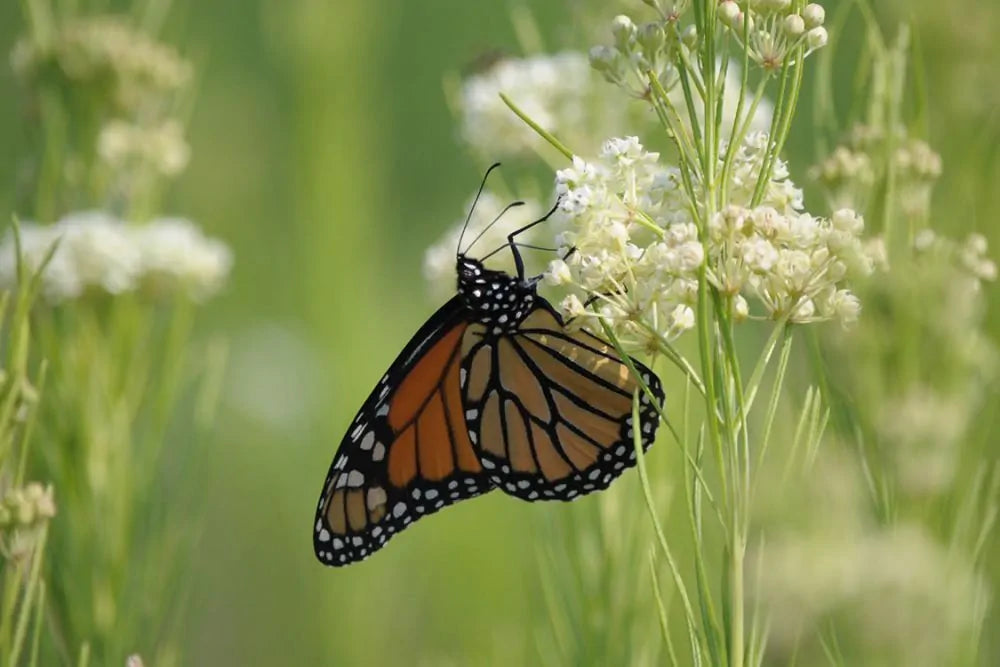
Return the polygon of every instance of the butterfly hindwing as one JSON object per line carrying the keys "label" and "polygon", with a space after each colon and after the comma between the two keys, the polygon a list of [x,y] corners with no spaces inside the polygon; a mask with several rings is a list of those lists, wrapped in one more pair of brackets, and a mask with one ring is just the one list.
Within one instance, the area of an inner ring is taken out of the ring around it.
{"label": "butterfly hindwing", "polygon": [[[515,332],[496,335],[474,323],[466,334],[462,389],[468,425],[484,469],[492,482],[510,494],[526,500],[568,500],[604,488],[635,462],[632,416],[632,397],[639,384],[611,346],[585,331],[568,331],[559,316],[544,299],[538,298],[536,306]],[[640,392],[640,431],[644,449],[652,445],[658,421],[656,409],[644,392]],[[661,406],[664,396],[657,376],[633,358],[634,365]]]}
{"label": "butterfly hindwing", "polygon": [[367,557],[410,523],[459,500],[480,494],[492,488],[471,443],[460,394],[460,367],[462,342],[467,326],[458,296],[439,309],[411,340],[370,395],[348,429],[329,470],[318,505],[314,529],[314,549],[321,562],[328,565],[344,565]]}

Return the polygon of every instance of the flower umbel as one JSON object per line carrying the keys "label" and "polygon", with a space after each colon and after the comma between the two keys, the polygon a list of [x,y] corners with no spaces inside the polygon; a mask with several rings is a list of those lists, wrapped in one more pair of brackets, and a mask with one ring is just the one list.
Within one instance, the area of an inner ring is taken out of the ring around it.
{"label": "flower umbel", "polygon": [[[232,258],[229,248],[219,240],[206,237],[194,223],[181,218],[160,218],[141,225],[131,225],[102,212],[81,212],[68,215],[53,225],[21,224],[22,257],[30,272],[36,271],[54,246],[55,251],[41,278],[42,292],[49,301],[58,302],[80,297],[91,291],[105,292],[112,295],[139,290],[152,297],[184,292],[199,300],[211,297],[222,287],[230,270]],[[9,233],[0,245],[0,284],[5,288],[15,287],[17,278],[14,239]]]}
{"label": "flower umbel", "polygon": [[[556,182],[562,231],[556,239],[566,258],[552,263],[547,274],[550,284],[567,286],[571,292],[562,307],[568,317],[586,314],[580,305],[590,300],[596,306],[593,315],[613,324],[616,333],[633,347],[648,348],[650,336],[659,335],[671,340],[693,327],[700,267],[706,260],[709,280],[731,303],[731,311],[738,321],[750,316],[804,323],[833,319],[845,324],[857,319],[861,303],[843,284],[851,273],[864,275],[872,271],[872,261],[861,239],[864,223],[852,210],[840,210],[829,220],[804,213],[801,192],[789,179],[784,163],[777,162],[762,206],[748,208],[767,137],[753,134],[737,153],[730,191],[734,203],[710,218],[704,238],[699,235],[695,214],[683,188],[679,168],[661,164],[658,154],[646,151],[636,137],[609,140],[596,161],[574,158],[573,166],[557,172]],[[583,319],[583,325],[599,330],[600,322]]]}

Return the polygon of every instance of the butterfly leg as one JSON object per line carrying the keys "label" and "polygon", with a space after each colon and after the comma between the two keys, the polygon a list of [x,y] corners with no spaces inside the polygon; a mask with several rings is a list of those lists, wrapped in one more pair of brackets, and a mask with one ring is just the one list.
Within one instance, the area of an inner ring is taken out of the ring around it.
{"label": "butterfly leg", "polygon": [[559,206],[559,200],[555,205],[542,217],[512,232],[507,236],[508,244],[511,249],[514,259],[517,272],[517,276],[520,280],[524,280],[524,264],[515,239],[519,235],[546,221],[555,213]]}

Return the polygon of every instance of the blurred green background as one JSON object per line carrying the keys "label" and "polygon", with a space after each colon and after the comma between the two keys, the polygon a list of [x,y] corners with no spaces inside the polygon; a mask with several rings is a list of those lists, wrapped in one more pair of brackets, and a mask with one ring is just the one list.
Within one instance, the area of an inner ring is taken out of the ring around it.
{"label": "blurred green background", "polygon": [[[519,658],[534,639],[529,627],[538,598],[533,590],[538,508],[496,494],[459,505],[407,532],[374,558],[345,570],[324,569],[313,558],[310,531],[317,494],[342,432],[373,383],[435,305],[426,296],[421,277],[423,250],[456,220],[486,165],[470,158],[457,141],[457,127],[445,100],[442,81],[493,49],[518,54],[508,3],[296,0],[177,0],[164,37],[196,62],[200,78],[190,134],[192,163],[171,195],[167,212],[186,215],[233,246],[236,262],[229,290],[204,310],[200,326],[205,333],[223,333],[231,344],[230,372],[216,447],[199,455],[206,474],[204,534],[195,557],[185,647],[187,664],[482,664]],[[942,154],[945,167],[935,204],[936,228],[959,235],[980,230],[998,248],[1000,105],[1000,7],[980,0],[877,2],[888,27],[899,19],[913,20],[924,57],[930,143]],[[18,161],[24,158],[23,119],[8,67],[0,77],[0,210],[17,210]],[[590,46],[571,23],[565,2],[526,2],[549,49]],[[787,151],[798,181],[816,158],[808,89]],[[0,49],[7,53],[21,27],[17,2],[0,3]],[[994,292],[989,331],[1000,332],[1000,305]],[[848,89],[854,64],[847,58],[836,79]]]}

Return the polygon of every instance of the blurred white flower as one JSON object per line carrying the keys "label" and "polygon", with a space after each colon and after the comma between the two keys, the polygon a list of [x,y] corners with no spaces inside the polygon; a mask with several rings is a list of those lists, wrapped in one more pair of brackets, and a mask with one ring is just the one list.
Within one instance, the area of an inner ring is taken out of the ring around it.
{"label": "blurred white flower", "polygon": [[[498,94],[503,92],[543,128],[558,134],[568,131],[576,133],[582,125],[594,126],[592,120],[599,112],[587,102],[595,96],[596,79],[592,74],[587,57],[582,54],[569,51],[552,55],[536,55],[521,59],[507,58],[501,60],[482,73],[471,76],[463,82],[460,96],[461,136],[470,147],[480,154],[496,158],[528,152],[543,145],[544,141],[506,106]],[[606,96],[600,103],[611,108],[611,116],[620,117],[624,112],[624,102],[612,96]]]}
{"label": "blurred white flower", "polygon": [[881,655],[891,664],[922,666],[949,664],[978,623],[986,593],[985,582],[957,552],[947,550],[919,527],[905,524],[888,530],[843,534],[827,531],[822,533],[772,536],[762,548],[764,563],[757,593],[772,619],[771,647],[779,657],[796,653],[808,635],[821,633],[821,628],[835,613],[855,619],[849,626],[840,625],[839,639],[864,651],[863,655]]}
{"label": "blurred white flower", "polygon": [[[205,237],[192,222],[177,218],[158,219],[142,225],[130,225],[106,213],[90,211],[69,214],[53,225],[43,225],[27,222],[20,225],[23,262],[29,275],[36,273],[54,246],[55,251],[41,278],[42,292],[49,301],[57,302],[79,297],[90,289],[114,295],[141,289],[153,295],[184,291],[196,299],[204,299],[216,293],[224,283],[232,263],[231,252],[223,242]],[[0,287],[11,288],[17,284],[16,248],[12,231],[8,231],[0,245]]]}
{"label": "blurred white flower", "polygon": [[941,493],[949,488],[956,473],[960,454],[961,439],[966,433],[978,403],[960,395],[943,395],[928,387],[914,386],[908,388],[905,395],[889,399],[880,406],[877,427],[883,442],[882,447],[892,455],[900,483],[906,492],[917,495]]}
{"label": "blurred white flower", "polygon": [[[474,208],[464,235],[462,251],[471,251],[470,256],[480,258],[507,243],[507,235],[541,216],[543,212],[540,205],[533,201],[525,201],[524,205],[512,209],[499,216],[512,201],[503,199],[488,190],[484,190]],[[465,221],[464,217],[459,220],[435,243],[426,251],[424,261],[424,275],[435,298],[445,298],[456,293],[456,253]],[[494,269],[513,272],[514,266],[511,252],[501,251],[487,260],[487,265]],[[531,243],[538,233],[536,228],[517,238],[519,242]],[[465,210],[472,208],[474,199],[469,199]],[[528,255],[526,265],[531,267],[532,255]],[[475,243],[474,250],[470,245],[482,233],[481,237]]]}
{"label": "blurred white flower", "polygon": [[98,137],[98,155],[106,164],[114,169],[133,169],[138,165],[148,165],[164,176],[174,176],[182,172],[187,165],[190,157],[190,149],[185,139],[183,128],[179,122],[172,118],[154,127],[145,127],[120,120],[109,121],[101,130]]}
{"label": "blurred white flower", "polygon": [[202,300],[212,296],[220,290],[228,276],[232,263],[232,252],[222,241],[206,237],[194,223],[182,218],[161,218],[133,228],[133,238],[142,256],[142,280],[144,285],[155,293],[187,292],[197,299]]}
{"label": "blurred white flower", "polygon": [[91,86],[95,95],[110,95],[118,108],[134,110],[158,96],[172,94],[185,86],[191,79],[192,67],[173,48],[155,40],[134,25],[128,17],[117,15],[83,17],[61,23],[49,40],[23,39],[15,45],[11,55],[11,63],[16,75],[24,81],[29,82],[54,71],[76,86]]}

